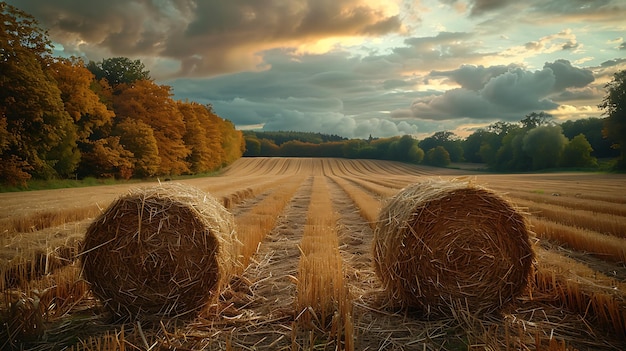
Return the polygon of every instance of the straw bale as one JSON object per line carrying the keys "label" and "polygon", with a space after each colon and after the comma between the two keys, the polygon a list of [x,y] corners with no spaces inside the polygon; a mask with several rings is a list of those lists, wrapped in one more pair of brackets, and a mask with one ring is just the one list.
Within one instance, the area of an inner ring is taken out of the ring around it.
{"label": "straw bale", "polygon": [[150,314],[178,316],[197,311],[209,303],[230,277],[237,263],[238,245],[232,215],[212,196],[190,186],[170,182],[156,186],[135,189],[113,202],[106,211],[95,220],[88,229],[81,254],[85,279],[91,283],[93,291],[114,314],[120,317],[137,317],[141,314]]}
{"label": "straw bale", "polygon": [[498,311],[526,290],[534,258],[526,217],[516,207],[492,191],[460,180],[445,181],[434,178],[408,186],[389,200],[380,213],[373,239],[374,267],[388,294],[388,302],[396,307],[413,308],[428,316],[448,316],[459,308],[478,314]]}

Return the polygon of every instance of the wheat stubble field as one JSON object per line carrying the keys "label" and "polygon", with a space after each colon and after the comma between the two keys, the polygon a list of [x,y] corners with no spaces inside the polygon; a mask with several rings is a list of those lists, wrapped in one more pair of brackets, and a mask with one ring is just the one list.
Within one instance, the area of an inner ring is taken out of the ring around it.
{"label": "wheat stubble field", "polygon": [[[410,165],[395,162],[364,160],[289,158],[243,158],[217,176],[180,181],[213,194],[233,213],[239,239],[243,244],[240,267],[214,304],[192,320],[147,320],[125,324],[113,323],[80,276],[80,264],[74,259],[87,227],[113,200],[137,184],[0,194],[0,287],[3,292],[0,308],[3,324],[0,333],[0,349],[145,350],[464,350],[626,350],[626,178],[622,175],[571,173],[500,175]],[[379,210],[386,199],[411,183],[434,177],[443,179],[464,178],[502,194],[525,211],[532,226],[536,260],[529,290],[501,315],[478,317],[452,309],[449,318],[425,320],[413,311],[393,310],[382,305],[382,286],[372,267],[372,237]]]}

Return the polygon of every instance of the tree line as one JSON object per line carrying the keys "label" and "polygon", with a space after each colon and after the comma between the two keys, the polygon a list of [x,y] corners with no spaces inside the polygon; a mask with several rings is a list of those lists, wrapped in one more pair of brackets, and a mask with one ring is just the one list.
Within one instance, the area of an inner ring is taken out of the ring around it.
{"label": "tree line", "polygon": [[598,168],[598,159],[615,159],[620,157],[620,150],[614,147],[618,142],[605,137],[605,128],[608,118],[590,118],[556,124],[552,120],[549,114],[542,112],[532,112],[516,123],[497,122],[483,129],[479,129],[464,139],[448,131],[439,131],[421,141],[407,135],[388,138],[348,139],[326,142],[302,141],[301,138],[285,141],[286,137],[294,132],[284,132],[281,143],[276,143],[277,137],[282,132],[245,132],[246,151],[243,156],[324,157],[337,157],[391,160],[437,166],[447,166],[453,162],[466,162],[486,164],[488,168],[498,171],[528,171],[552,168]]}
{"label": "tree line", "polygon": [[85,64],[81,59],[53,57],[51,41],[31,15],[0,1],[0,182],[8,184],[23,184],[30,178],[46,179],[94,176],[123,178],[179,175],[209,172],[224,166],[241,157],[245,147],[243,136],[231,122],[218,116],[210,106],[187,101],[175,101],[170,86],[156,84],[141,61],[120,57]]}

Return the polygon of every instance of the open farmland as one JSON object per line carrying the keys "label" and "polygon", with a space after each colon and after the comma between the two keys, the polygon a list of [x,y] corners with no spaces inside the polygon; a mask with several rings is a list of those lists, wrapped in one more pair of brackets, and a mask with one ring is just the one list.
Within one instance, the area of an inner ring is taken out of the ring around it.
{"label": "open farmland", "polygon": [[[182,180],[214,195],[234,214],[239,239],[244,245],[240,254],[241,266],[217,301],[193,320],[146,320],[125,325],[113,323],[79,277],[79,266],[74,259],[87,226],[108,204],[132,186],[124,185],[0,194],[0,283],[3,294],[0,308],[4,324],[0,333],[0,348],[99,350],[173,349],[186,350],[338,350],[462,350],[466,349],[511,350],[626,350],[626,178],[622,175],[571,173],[500,175],[410,165],[387,161],[293,158],[243,158],[215,177]],[[406,185],[431,177],[449,179],[462,177],[504,195],[527,213],[535,235],[533,239],[536,261],[530,290],[499,316],[477,318],[460,310],[445,319],[423,320],[416,313],[385,308],[381,302],[381,284],[374,271],[371,252],[373,229],[382,203]]]}

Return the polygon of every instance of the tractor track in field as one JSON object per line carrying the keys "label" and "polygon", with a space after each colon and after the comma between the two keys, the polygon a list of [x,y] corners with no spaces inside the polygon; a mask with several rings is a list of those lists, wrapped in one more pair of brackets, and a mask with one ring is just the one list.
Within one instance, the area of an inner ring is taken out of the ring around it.
{"label": "tractor track in field", "polygon": [[[504,349],[546,350],[553,340],[579,350],[626,350],[623,330],[626,307],[626,262],[614,259],[616,250],[626,247],[622,226],[626,217],[626,194],[623,175],[575,173],[536,174],[493,174],[441,169],[387,161],[295,158],[250,158],[240,160],[215,177],[183,179],[179,182],[200,188],[221,200],[234,216],[240,239],[247,239],[249,251],[241,254],[243,266],[236,269],[230,282],[196,319],[155,325],[148,318],[143,326],[124,328],[126,334],[118,334],[119,324],[111,325],[99,306],[89,293],[67,314],[49,317],[49,334],[71,347],[79,337],[94,337],[93,342],[125,345],[134,349],[148,349],[153,342],[161,349],[199,350],[331,350],[352,336],[356,350],[395,350]],[[407,185],[431,177],[452,178],[457,176],[486,187],[535,212],[526,214],[529,220],[537,220],[537,273],[529,295],[523,295],[502,315],[478,320],[463,314],[437,321],[427,321],[415,310],[399,311],[385,305],[386,297],[374,268],[372,251],[373,229],[381,202]],[[109,203],[132,188],[156,183],[149,182],[95,187],[0,194],[0,280],[25,263],[49,262],[41,272],[24,276],[24,287],[4,294],[5,299],[15,293],[29,299],[49,285],[52,293],[59,282],[71,283],[80,278],[78,269],[55,269],[55,254],[77,249],[89,224]],[[313,209],[319,196],[318,191],[327,191],[333,212],[343,275],[342,286],[350,291],[345,300],[351,304],[352,310],[341,309],[344,330],[344,334],[302,324],[305,316],[297,305],[302,282],[300,266],[307,253],[302,242],[307,236],[306,225],[328,216],[328,212]],[[323,190],[314,185],[313,177],[324,177],[327,185]],[[603,235],[612,239],[608,250],[604,241],[592,239]],[[37,348],[41,351],[51,350],[49,338]],[[549,213],[552,219],[541,218],[539,209]],[[1,304],[0,315],[7,312],[6,304]],[[60,288],[59,300],[68,295]],[[63,256],[63,263],[73,262]],[[572,216],[572,222],[561,223]]]}
{"label": "tractor track in field", "polygon": [[244,215],[250,211],[254,207],[274,192],[276,191],[276,188],[273,188],[253,197],[247,199],[233,206],[229,211],[236,217]]}
{"label": "tractor track in field", "polygon": [[360,214],[358,209],[347,193],[332,179],[328,184],[334,211],[339,215],[337,233],[342,257],[345,269],[345,277],[348,283],[353,300],[353,306],[356,350],[411,350],[421,348],[427,338],[432,342],[437,338],[437,331],[446,323],[438,323],[442,326],[428,323],[404,314],[386,310],[382,305],[384,300],[384,294],[381,283],[374,270],[372,251],[373,230]]}
{"label": "tractor track in field", "polygon": [[[251,263],[244,271],[241,278],[235,278],[235,282],[231,284],[238,295],[244,294],[248,296],[238,303],[243,303],[237,310],[237,316],[245,315],[247,321],[254,321],[245,325],[232,327],[231,332],[237,344],[231,345],[236,349],[260,348],[276,350],[292,348],[292,332],[290,328],[294,318],[294,304],[296,293],[296,284],[298,265],[301,253],[298,246],[303,236],[305,222],[310,200],[313,177],[309,177],[301,185],[280,216],[275,226],[260,244],[257,252],[253,257]],[[260,199],[245,205],[251,207]]]}

